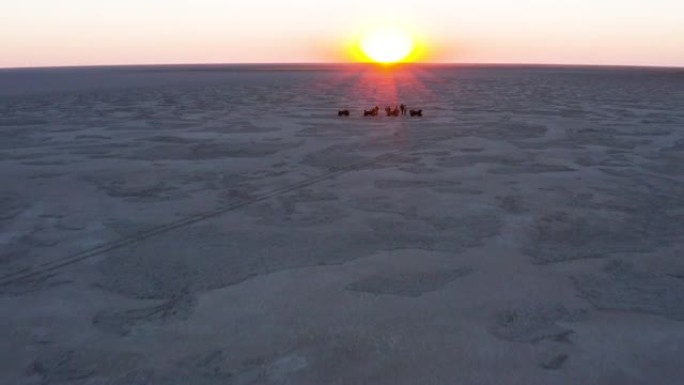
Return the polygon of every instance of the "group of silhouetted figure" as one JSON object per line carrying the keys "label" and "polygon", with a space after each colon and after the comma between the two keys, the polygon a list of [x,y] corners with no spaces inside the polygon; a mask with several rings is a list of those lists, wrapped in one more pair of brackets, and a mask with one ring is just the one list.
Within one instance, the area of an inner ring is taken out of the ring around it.
{"label": "group of silhouetted figure", "polygon": [[[409,110],[404,104],[402,104],[393,108],[388,105],[385,108],[386,116],[393,117],[406,116],[407,114],[412,117],[422,117],[422,109],[415,110],[413,109]],[[376,117],[379,115],[380,109],[377,105],[375,107],[369,110],[363,110],[363,117]],[[350,111],[345,109],[346,110],[338,110],[338,116],[341,117],[346,116],[350,116]]]}

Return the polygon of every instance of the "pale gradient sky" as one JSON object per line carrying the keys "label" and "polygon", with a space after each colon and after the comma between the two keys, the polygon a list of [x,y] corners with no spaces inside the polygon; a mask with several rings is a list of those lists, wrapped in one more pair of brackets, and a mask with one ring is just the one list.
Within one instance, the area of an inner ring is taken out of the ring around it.
{"label": "pale gradient sky", "polygon": [[441,62],[605,64],[684,66],[684,0],[388,0],[366,1],[279,0],[0,0],[0,67],[114,64],[274,62],[345,62],[344,44],[357,34],[374,25],[398,25],[421,34],[432,54],[425,60]]}

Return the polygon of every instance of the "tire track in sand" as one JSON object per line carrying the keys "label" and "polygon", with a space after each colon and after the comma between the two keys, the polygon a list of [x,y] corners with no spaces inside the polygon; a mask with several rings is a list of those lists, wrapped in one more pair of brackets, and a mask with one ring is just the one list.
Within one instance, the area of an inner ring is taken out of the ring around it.
{"label": "tire track in sand", "polygon": [[21,281],[37,277],[42,275],[105,253],[117,249],[138,243],[152,237],[162,234],[222,215],[240,208],[310,186],[323,181],[331,179],[343,174],[360,169],[391,158],[399,154],[399,151],[379,155],[370,159],[347,166],[335,169],[327,173],[313,177],[260,194],[252,198],[239,201],[232,204],[180,219],[180,220],[146,230],[133,235],[99,245],[91,248],[56,260],[37,265],[28,271],[24,270],[0,277],[0,287],[6,286]]}

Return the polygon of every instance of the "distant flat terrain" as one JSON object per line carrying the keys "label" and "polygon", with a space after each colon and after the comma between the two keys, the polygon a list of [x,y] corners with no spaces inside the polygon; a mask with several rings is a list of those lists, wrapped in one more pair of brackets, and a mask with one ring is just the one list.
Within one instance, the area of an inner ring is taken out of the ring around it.
{"label": "distant flat terrain", "polygon": [[[677,384],[684,375],[684,74],[678,69],[490,66],[417,66],[380,71],[361,66],[245,65],[0,70],[0,342],[0,384],[142,385],[147,384]],[[363,109],[401,103],[423,110],[424,118],[361,117]],[[351,109],[351,118],[337,118],[337,109]]]}

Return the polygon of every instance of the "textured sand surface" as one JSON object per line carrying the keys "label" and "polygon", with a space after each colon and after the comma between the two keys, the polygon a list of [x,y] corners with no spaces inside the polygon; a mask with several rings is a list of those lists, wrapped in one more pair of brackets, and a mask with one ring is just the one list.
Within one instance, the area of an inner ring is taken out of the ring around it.
{"label": "textured sand surface", "polygon": [[[163,384],[680,384],[684,371],[684,76],[675,70],[550,68],[417,68],[387,73],[334,69],[310,71],[300,68],[164,67],[0,71],[0,384],[154,385]],[[401,102],[424,110],[425,118],[362,118],[361,109]],[[337,108],[351,108],[351,118],[337,118]]]}

